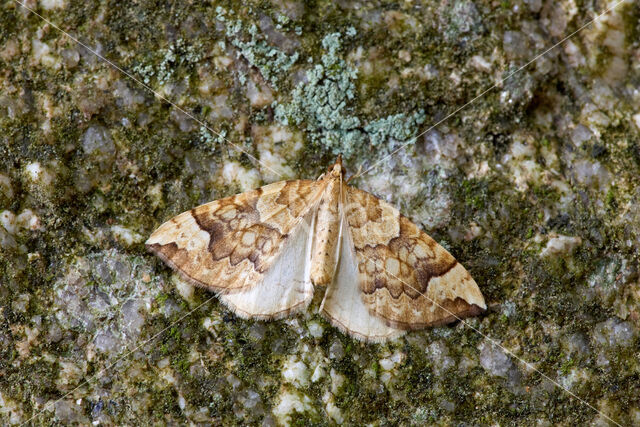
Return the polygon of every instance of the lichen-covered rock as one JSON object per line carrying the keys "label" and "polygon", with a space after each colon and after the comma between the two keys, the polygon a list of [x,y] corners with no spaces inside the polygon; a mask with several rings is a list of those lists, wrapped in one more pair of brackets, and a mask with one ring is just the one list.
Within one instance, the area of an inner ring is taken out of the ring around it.
{"label": "lichen-covered rock", "polygon": [[513,361],[503,350],[493,343],[488,341],[482,343],[480,350],[480,362],[483,368],[487,370],[492,375],[505,377],[509,371],[513,366]]}
{"label": "lichen-covered rock", "polygon": [[[614,3],[532,0],[493,3],[470,0],[381,3],[340,1],[213,2],[135,2],[125,8],[113,1],[77,3],[64,0],[27,1],[54,26],[10,1],[0,11],[0,117],[0,425],[128,425],[132,424],[257,425],[581,425],[640,425],[639,345],[640,341],[640,103],[639,2],[625,1],[592,24],[588,23]],[[316,179],[340,152],[350,173],[363,172],[351,183],[393,204],[453,253],[475,278],[488,302],[489,311],[462,323],[409,333],[382,346],[350,340],[318,315],[323,288],[305,313],[268,323],[237,318],[210,293],[187,283],[144,250],[143,241],[160,223],[199,204],[282,179]],[[58,26],[83,42],[82,47],[56,30]],[[575,30],[581,30],[552,50],[546,50]],[[494,343],[512,351],[527,367]]]}

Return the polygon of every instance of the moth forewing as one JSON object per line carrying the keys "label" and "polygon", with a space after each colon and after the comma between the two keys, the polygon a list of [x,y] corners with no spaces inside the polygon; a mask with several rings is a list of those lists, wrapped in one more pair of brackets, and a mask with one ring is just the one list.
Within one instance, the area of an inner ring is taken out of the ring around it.
{"label": "moth forewing", "polygon": [[146,242],[147,249],[156,254],[191,283],[222,293],[232,293],[250,288],[262,282],[265,274],[291,239],[291,235],[318,203],[323,188],[318,181],[296,180],[278,182],[247,192],[205,204],[176,216],[159,227]]}

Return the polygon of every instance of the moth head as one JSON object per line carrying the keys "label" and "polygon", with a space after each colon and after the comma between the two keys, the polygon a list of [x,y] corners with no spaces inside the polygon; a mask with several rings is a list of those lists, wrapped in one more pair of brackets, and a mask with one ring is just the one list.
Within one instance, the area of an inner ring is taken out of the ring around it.
{"label": "moth head", "polygon": [[342,156],[340,153],[334,165],[331,166],[328,170],[328,174],[329,174],[334,178],[344,177],[345,171],[345,170],[342,166]]}

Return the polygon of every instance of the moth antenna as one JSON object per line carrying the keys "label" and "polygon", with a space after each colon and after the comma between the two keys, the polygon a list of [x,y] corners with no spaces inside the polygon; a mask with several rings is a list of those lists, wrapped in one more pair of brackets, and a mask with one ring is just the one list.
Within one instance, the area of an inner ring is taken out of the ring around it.
{"label": "moth antenna", "polygon": [[347,184],[348,185],[351,180],[355,178],[356,178],[361,175],[362,170],[363,166],[361,163],[358,168],[358,169],[357,173],[351,176],[346,180],[345,184]]}

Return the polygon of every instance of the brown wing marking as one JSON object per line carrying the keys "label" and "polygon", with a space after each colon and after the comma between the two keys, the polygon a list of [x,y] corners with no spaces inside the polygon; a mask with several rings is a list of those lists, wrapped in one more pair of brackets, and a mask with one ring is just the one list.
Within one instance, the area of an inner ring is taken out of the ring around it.
{"label": "brown wing marking", "polygon": [[353,242],[358,266],[358,283],[362,298],[372,314],[381,317],[388,325],[402,329],[414,329],[441,324],[480,313],[486,308],[483,296],[475,282],[461,264],[447,251],[408,219],[400,214],[394,207],[370,194],[352,187],[346,187],[345,214]]}
{"label": "brown wing marking", "polygon": [[146,243],[148,249],[159,257],[191,283],[224,293],[231,292],[260,283],[295,228],[302,223],[307,212],[318,202],[322,192],[321,182],[308,180],[296,180],[273,183],[258,189],[208,203],[181,214],[162,224],[150,237]]}

